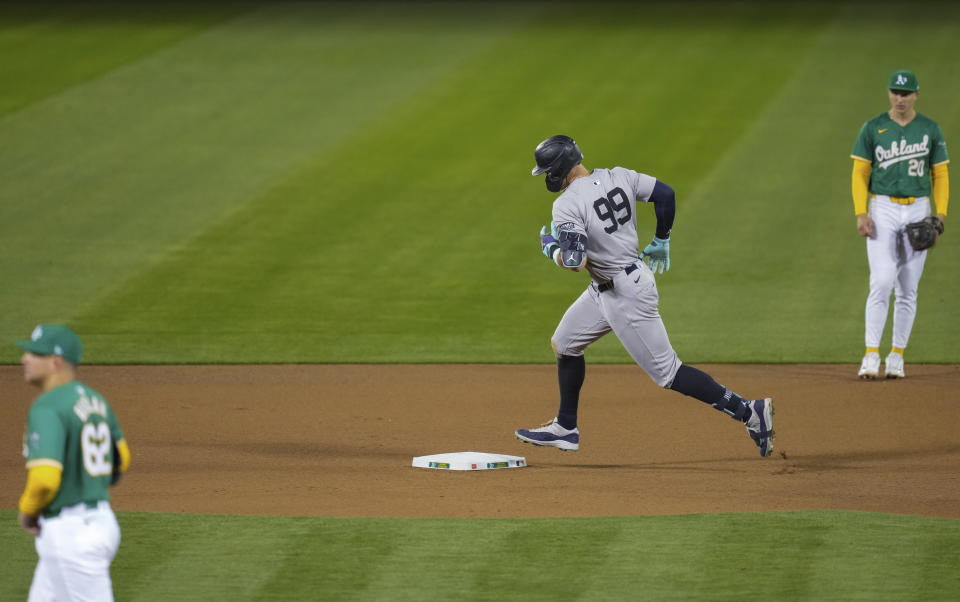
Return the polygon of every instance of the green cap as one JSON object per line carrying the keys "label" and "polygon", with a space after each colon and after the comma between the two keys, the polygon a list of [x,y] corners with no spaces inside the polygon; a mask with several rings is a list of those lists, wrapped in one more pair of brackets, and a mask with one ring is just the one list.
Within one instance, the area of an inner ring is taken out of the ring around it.
{"label": "green cap", "polygon": [[897,70],[890,76],[888,89],[893,90],[900,90],[912,92],[916,92],[919,90],[919,86],[917,78],[915,74],[908,70]]}
{"label": "green cap", "polygon": [[58,325],[38,325],[33,331],[29,341],[21,340],[15,342],[18,346],[25,350],[38,355],[57,355],[74,364],[79,364],[82,356],[82,344],[78,336],[66,326]]}

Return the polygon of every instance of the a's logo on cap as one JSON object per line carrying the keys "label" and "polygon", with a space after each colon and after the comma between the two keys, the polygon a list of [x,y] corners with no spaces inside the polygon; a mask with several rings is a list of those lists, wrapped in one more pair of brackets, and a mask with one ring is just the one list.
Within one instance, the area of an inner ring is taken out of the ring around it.
{"label": "a's logo on cap", "polygon": [[900,74],[897,78],[896,83],[898,85],[903,85],[907,84],[907,79],[904,75]]}
{"label": "a's logo on cap", "polygon": [[31,335],[31,339],[32,341],[36,341],[43,337],[43,333],[42,326],[37,326],[33,331]]}

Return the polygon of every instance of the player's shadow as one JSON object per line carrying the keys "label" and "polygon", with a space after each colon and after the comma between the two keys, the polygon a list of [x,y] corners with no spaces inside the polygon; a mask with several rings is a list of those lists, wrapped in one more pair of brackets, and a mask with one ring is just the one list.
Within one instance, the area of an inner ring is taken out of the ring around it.
{"label": "player's shadow", "polygon": [[[771,463],[771,467],[779,464],[783,470],[779,470],[774,474],[789,474],[795,472],[820,472],[849,470],[853,471],[867,469],[879,463],[909,459],[956,454],[960,454],[960,444],[951,444],[909,449],[886,449],[817,454],[793,454],[788,450],[774,450],[773,456],[765,460],[740,456],[719,458],[695,458],[643,463],[599,464],[578,463],[574,464],[560,463],[551,465],[550,468],[572,468],[588,470],[607,470],[612,469],[644,471],[736,472],[754,468],[757,460]],[[531,468],[544,467],[542,464],[532,463]],[[923,471],[923,467],[913,469]]]}

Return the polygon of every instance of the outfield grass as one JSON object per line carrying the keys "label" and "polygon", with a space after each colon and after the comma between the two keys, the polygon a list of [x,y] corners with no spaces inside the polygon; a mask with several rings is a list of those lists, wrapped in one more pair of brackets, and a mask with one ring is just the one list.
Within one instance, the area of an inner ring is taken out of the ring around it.
{"label": "outfield grass", "polygon": [[[19,58],[0,67],[7,85],[0,88],[0,278],[0,339],[21,338],[40,322],[65,321],[82,333],[89,362],[549,362],[552,328],[587,280],[551,267],[538,253],[535,234],[549,218],[550,196],[529,172],[534,144],[554,132],[571,133],[584,148],[587,166],[627,165],[653,174],[678,189],[671,272],[658,278],[664,319],[681,358],[691,362],[855,362],[861,354],[867,271],[863,240],[855,234],[849,190],[849,152],[861,123],[886,108],[884,81],[891,70],[907,66],[917,71],[924,89],[917,108],[940,121],[949,142],[960,132],[960,102],[950,86],[956,79],[960,7],[916,5],[895,20],[884,17],[886,7],[836,3],[658,3],[603,5],[484,3],[216,4],[204,7],[0,7],[0,51]],[[951,276],[960,254],[948,222],[946,236],[927,263],[909,361],[960,362],[960,327],[951,302],[960,296],[960,281]],[[611,336],[590,350],[590,361],[630,361]],[[638,211],[643,236],[653,236],[653,209]],[[0,362],[17,362],[18,351],[0,345]],[[923,38],[897,44],[905,27]]]}
{"label": "outfield grass", "polygon": [[[960,593],[960,581],[955,552],[960,544],[960,521],[852,512],[809,512],[566,519],[363,519],[258,517],[139,513],[119,513],[124,539],[111,571],[117,600],[473,600],[892,600],[955,600]],[[5,543],[0,572],[0,600],[24,599],[36,560],[31,538],[16,527],[15,512],[0,510],[0,535]]]}

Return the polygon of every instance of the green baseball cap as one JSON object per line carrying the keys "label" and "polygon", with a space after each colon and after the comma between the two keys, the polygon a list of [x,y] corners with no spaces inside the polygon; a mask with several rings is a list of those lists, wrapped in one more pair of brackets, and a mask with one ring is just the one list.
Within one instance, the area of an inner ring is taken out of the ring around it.
{"label": "green baseball cap", "polygon": [[891,90],[900,90],[912,92],[916,92],[919,90],[919,86],[917,78],[915,74],[908,70],[897,70],[890,76],[888,88]]}
{"label": "green baseball cap", "polygon": [[82,356],[82,344],[78,336],[66,326],[58,325],[38,325],[33,331],[29,341],[25,340],[16,341],[17,345],[23,349],[38,355],[57,355],[74,364],[79,364]]}

